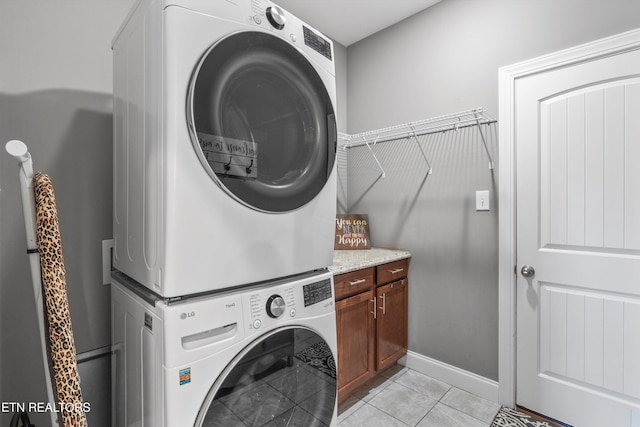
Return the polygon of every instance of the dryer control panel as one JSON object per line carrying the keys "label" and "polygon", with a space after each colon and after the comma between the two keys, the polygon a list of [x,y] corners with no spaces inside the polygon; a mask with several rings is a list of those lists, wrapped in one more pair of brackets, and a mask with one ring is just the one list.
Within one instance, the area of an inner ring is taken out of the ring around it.
{"label": "dryer control panel", "polygon": [[271,30],[280,35],[284,38],[306,50],[307,48],[323,56],[327,60],[329,64],[333,64],[333,45],[329,38],[280,7],[268,0],[251,0],[251,15],[249,19],[250,22],[263,28]]}

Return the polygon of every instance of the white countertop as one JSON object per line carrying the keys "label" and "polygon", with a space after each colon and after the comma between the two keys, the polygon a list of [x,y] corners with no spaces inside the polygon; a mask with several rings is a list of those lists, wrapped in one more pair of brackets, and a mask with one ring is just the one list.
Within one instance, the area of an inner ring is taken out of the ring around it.
{"label": "white countertop", "polygon": [[411,257],[410,251],[398,250],[378,248],[370,248],[372,249],[352,250],[334,250],[333,265],[328,269],[335,274],[341,274],[360,269],[395,261]]}

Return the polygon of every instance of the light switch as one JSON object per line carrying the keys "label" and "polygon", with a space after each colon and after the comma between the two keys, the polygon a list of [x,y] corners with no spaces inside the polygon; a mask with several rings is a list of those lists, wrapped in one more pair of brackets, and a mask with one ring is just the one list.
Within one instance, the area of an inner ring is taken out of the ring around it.
{"label": "light switch", "polygon": [[489,211],[490,209],[490,203],[489,190],[483,190],[481,191],[476,191],[476,211]]}

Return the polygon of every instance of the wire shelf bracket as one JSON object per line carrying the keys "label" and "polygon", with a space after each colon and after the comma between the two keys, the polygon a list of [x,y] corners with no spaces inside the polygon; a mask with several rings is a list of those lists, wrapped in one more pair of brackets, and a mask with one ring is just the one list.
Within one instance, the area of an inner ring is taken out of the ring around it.
{"label": "wire shelf bracket", "polygon": [[378,138],[375,139],[372,144],[367,141],[367,140],[363,138],[364,141],[367,147],[371,153],[374,159],[381,171],[381,176],[382,178],[386,178],[386,173],[384,169],[379,160],[373,151],[371,147],[371,145],[375,145],[377,142]]}
{"label": "wire shelf bracket", "polygon": [[[375,161],[381,172],[381,177],[386,179],[386,173],[381,163],[375,153],[371,147],[376,145],[377,141],[377,137],[373,142],[369,142],[366,138],[363,137],[363,144],[360,145],[366,145],[373,157]],[[342,133],[338,133],[338,137],[339,141],[342,141],[342,149],[345,150],[348,148],[351,136],[347,134]]]}
{"label": "wire shelf bracket", "polygon": [[481,121],[482,117],[480,114],[476,114],[476,121],[478,130],[481,137],[486,154],[489,160],[489,169],[492,170],[494,169],[494,163],[489,149],[486,140],[484,133],[481,126]]}
{"label": "wire shelf bracket", "polygon": [[428,169],[427,174],[432,174],[433,172],[432,168],[424,150],[417,137],[416,131],[414,126],[411,126],[412,132],[410,133],[409,140],[412,138],[416,140],[415,141],[418,146],[419,147],[424,159],[427,164]]}

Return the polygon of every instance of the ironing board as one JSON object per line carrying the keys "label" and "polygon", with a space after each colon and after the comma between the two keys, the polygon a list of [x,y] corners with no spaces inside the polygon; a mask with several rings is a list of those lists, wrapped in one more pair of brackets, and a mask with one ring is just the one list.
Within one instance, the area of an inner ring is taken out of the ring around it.
{"label": "ironing board", "polygon": [[32,160],[25,144],[18,140],[11,140],[5,146],[6,151],[19,161],[19,175],[27,244],[27,251],[31,273],[35,304],[35,313],[38,321],[41,346],[43,351],[44,377],[49,404],[58,411],[49,411],[51,426],[76,427],[87,427],[87,422],[80,387],[76,358],[76,352],[69,314],[64,265],[60,243],[59,227],[53,187],[49,178],[45,174],[34,177]]}
{"label": "ironing board", "polygon": [[82,398],[76,358],[76,352],[66,288],[66,275],[60,235],[56,202],[52,182],[48,175],[39,173],[33,177],[36,209],[36,233],[38,249],[40,256],[41,274],[44,296],[44,304],[47,316],[49,347],[49,354],[57,398],[58,413],[64,427],[87,427],[84,403]]}

